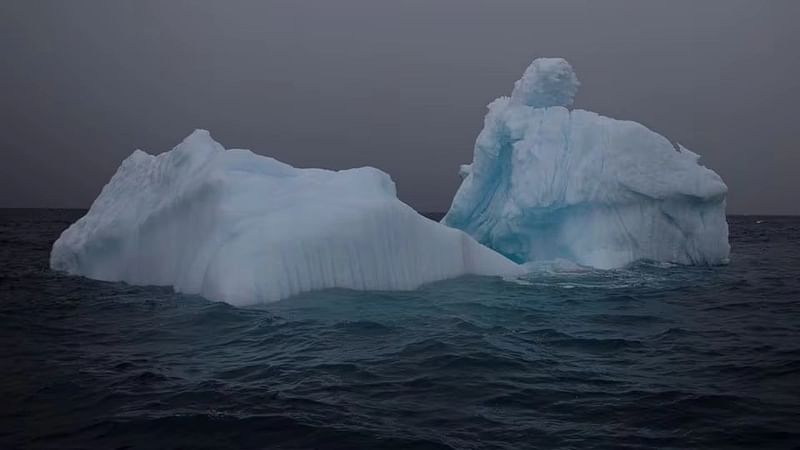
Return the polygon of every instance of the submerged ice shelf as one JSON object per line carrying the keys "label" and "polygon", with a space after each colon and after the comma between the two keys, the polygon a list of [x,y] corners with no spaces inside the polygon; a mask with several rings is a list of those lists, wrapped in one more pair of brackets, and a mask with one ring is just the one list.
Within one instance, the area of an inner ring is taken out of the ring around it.
{"label": "submerged ice shelf", "polygon": [[459,168],[463,181],[442,223],[468,232],[480,242],[521,263],[535,261],[564,259],[596,268],[615,268],[642,259],[688,264],[716,264],[726,262],[729,254],[728,229],[725,215],[726,185],[716,173],[698,163],[698,155],[635,122],[616,120],[583,110],[569,110],[579,84],[572,67],[561,58],[542,58],[534,61],[514,87],[511,97],[500,97],[490,104],[483,128],[475,144],[473,162]]}
{"label": "submerged ice shelf", "polygon": [[301,292],[334,287],[374,290],[410,290],[424,283],[470,274],[489,275],[512,275],[521,273],[523,268],[476,241],[463,232],[425,218],[397,199],[393,180],[382,171],[368,167],[339,171],[295,168],[270,158],[239,149],[226,150],[205,131],[197,130],[171,151],[155,156],[137,150],[124,161],[84,217],[69,227],[53,245],[50,264],[53,269],[104,281],[122,281],[139,285],[166,285],[182,292],[239,305],[279,300]]}

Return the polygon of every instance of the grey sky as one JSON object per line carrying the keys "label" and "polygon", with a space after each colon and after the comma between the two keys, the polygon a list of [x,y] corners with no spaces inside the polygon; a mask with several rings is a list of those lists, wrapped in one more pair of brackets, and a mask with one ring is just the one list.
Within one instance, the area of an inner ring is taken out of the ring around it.
{"label": "grey sky", "polygon": [[800,133],[795,114],[800,94],[800,0],[571,1],[439,0],[197,1],[8,1],[0,2],[0,207],[87,207],[122,160],[137,147],[155,154],[170,149],[195,128],[206,128],[226,147],[248,148],[298,166],[337,168],[372,165],[391,173],[403,200],[423,211],[446,210],[459,183],[458,164],[468,162],[489,100],[510,93],[512,85],[535,56],[563,56],[573,64],[582,83],[575,106],[613,117],[636,120],[701,154],[705,164],[720,173],[730,187],[729,213],[800,213],[796,196],[800,191]]}

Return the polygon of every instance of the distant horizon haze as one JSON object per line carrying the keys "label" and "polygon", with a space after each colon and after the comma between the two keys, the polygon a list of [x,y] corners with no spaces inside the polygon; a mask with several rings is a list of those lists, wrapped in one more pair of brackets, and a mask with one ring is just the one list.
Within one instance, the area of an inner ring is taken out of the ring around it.
{"label": "distant horizon haze", "polygon": [[800,205],[794,195],[800,191],[800,139],[793,121],[800,94],[800,26],[800,2],[732,0],[641,2],[626,0],[591,1],[453,0],[391,2],[363,0],[289,2],[252,0],[227,2],[177,0],[168,2],[12,1],[0,3],[0,152],[0,208],[88,208],[123,159],[137,149],[157,154],[171,149],[196,128],[207,129],[225,148],[246,148],[299,167],[343,168],[374,166],[393,176],[400,199],[422,212],[446,212],[459,184],[458,165],[468,163],[489,102],[512,91],[513,84],[535,57],[565,57],[573,66],[581,83],[574,106],[618,119],[636,121],[701,155],[701,163],[720,174],[729,187],[729,215],[799,215]]}

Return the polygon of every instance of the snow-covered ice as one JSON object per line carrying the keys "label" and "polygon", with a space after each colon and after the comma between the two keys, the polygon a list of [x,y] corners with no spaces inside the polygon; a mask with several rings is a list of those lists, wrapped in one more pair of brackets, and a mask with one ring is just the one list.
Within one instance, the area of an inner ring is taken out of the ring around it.
{"label": "snow-covered ice", "polygon": [[698,155],[635,122],[616,120],[583,110],[568,110],[580,85],[570,65],[561,58],[536,59],[515,84],[511,97],[500,97],[490,104],[484,127],[476,141],[472,164],[461,166],[459,172],[463,180],[443,223],[468,232],[480,242],[519,262],[565,259],[596,268],[614,268],[642,259],[688,264],[714,264],[726,262],[729,254],[728,229],[725,215],[726,185],[716,173],[700,164]]}
{"label": "snow-covered ice", "polygon": [[463,232],[425,218],[397,199],[393,182],[385,172],[368,167],[340,171],[295,168],[281,162],[240,149],[226,150],[205,131],[197,130],[171,151],[155,156],[137,150],[124,161],[84,217],[66,229],[53,246],[50,263],[53,269],[104,281],[124,281],[132,284],[173,286],[175,290],[240,305],[277,300],[302,292],[333,287],[376,290],[410,290],[424,283],[470,274],[512,276],[524,269],[489,248],[483,246]]}

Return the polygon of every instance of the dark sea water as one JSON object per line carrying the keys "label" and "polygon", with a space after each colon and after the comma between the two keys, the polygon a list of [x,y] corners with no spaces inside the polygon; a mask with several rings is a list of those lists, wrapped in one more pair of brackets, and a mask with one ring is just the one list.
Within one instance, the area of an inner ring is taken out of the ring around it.
{"label": "dark sea water", "polygon": [[242,309],[174,293],[168,288],[137,287],[64,276],[47,269],[51,242],[83,211],[0,210],[0,448],[281,448],[448,449],[593,448],[797,448],[800,443],[800,218],[731,217],[731,265],[713,268],[686,268],[642,263],[624,270],[577,272],[545,267],[523,280],[471,277],[436,283],[412,292],[323,291],[257,307]]}

